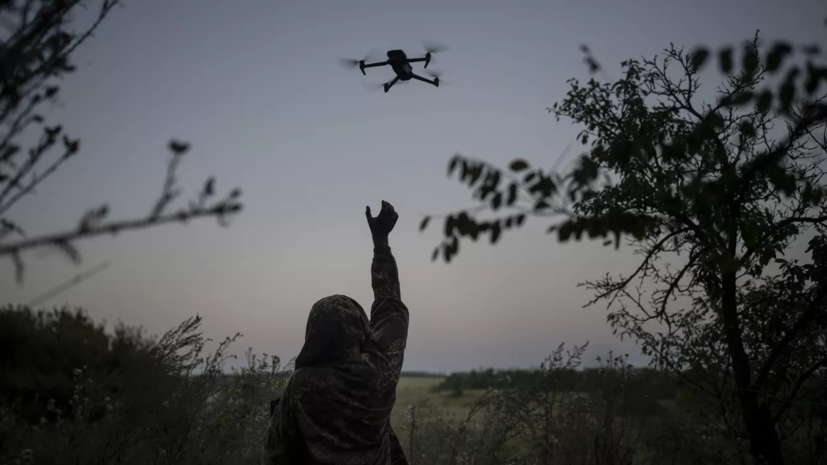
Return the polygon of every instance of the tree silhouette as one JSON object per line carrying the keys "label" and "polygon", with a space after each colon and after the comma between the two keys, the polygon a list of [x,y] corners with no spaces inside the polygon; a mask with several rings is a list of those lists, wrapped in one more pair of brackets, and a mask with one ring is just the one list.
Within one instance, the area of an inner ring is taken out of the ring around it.
{"label": "tree silhouette", "polygon": [[[25,268],[22,253],[33,248],[49,247],[58,249],[76,264],[82,259],[74,244],[76,240],[175,223],[182,223],[199,218],[216,217],[223,226],[229,217],[241,211],[240,190],[235,188],[223,197],[217,197],[214,177],[206,180],[198,196],[186,207],[172,211],[171,204],[182,194],[176,179],[176,170],[190,145],[173,139],[168,147],[172,154],[161,194],[145,217],[121,220],[109,220],[109,207],[105,204],[89,209],[75,226],[53,233],[33,237],[27,235],[24,228],[10,217],[13,207],[50,177],[65,163],[80,153],[80,141],[67,135],[59,124],[48,125],[44,115],[38,112],[46,103],[55,101],[60,92],[59,79],[75,71],[70,59],[73,52],[92,35],[102,21],[120,4],[119,0],[100,0],[96,20],[89,28],[79,31],[73,29],[72,16],[89,5],[79,0],[0,0],[0,15],[6,38],[0,45],[0,257],[9,257],[14,262],[18,283],[23,280]],[[37,141],[26,150],[24,139],[29,135],[39,133]]]}
{"label": "tree silhouette", "polygon": [[[579,135],[581,143],[593,146],[569,175],[532,167],[523,159],[514,160],[506,170],[456,154],[448,165],[449,176],[459,170],[459,180],[472,190],[478,206],[444,215],[443,240],[432,256],[450,262],[459,252],[460,240],[486,237],[495,245],[505,231],[525,225],[528,218],[566,217],[547,231],[556,231],[560,242],[587,236],[618,248],[623,237],[644,259],[630,275],[582,283],[596,294],[590,304],[606,300],[612,310],[606,318],[617,334],[635,337],[657,365],[685,374],[699,391],[720,399],[735,399],[736,422],[727,408],[720,411],[730,437],[747,437],[751,454],[761,463],[784,464],[785,428],[795,428],[789,406],[801,393],[800,385],[825,372],[825,321],[824,238],[814,240],[810,247],[815,263],[808,268],[778,259],[793,241],[807,233],[823,236],[827,230],[827,204],[822,165],[827,147],[827,107],[822,83],[827,80],[827,68],[817,63],[821,50],[811,45],[796,47],[782,41],[760,47],[757,36],[742,47],[740,66],[736,66],[733,46],[715,52],[725,79],[713,104],[698,102],[699,73],[713,53],[702,47],[688,53],[671,45],[661,58],[623,61],[624,78],[611,83],[569,81],[570,89],[565,99],[548,111],[585,126]],[[782,277],[772,276],[767,267],[774,260],[783,266]],[[592,73],[601,67],[584,46]],[[791,64],[789,58],[797,54],[804,58],[804,66]],[[492,219],[479,219],[480,213],[495,213]],[[423,219],[420,230],[427,228],[430,216]],[[781,77],[776,91],[771,78]],[[645,293],[643,283],[656,288]],[[704,384],[697,373],[708,375]]]}

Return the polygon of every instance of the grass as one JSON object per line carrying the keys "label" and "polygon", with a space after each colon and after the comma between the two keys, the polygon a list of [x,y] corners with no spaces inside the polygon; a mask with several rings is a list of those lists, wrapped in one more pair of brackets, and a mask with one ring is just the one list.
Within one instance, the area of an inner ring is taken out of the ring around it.
{"label": "grass", "polygon": [[[57,420],[44,423],[26,419],[14,404],[0,402],[0,465],[19,463],[95,465],[193,464],[240,465],[261,463],[261,448],[268,421],[267,404],[291,370],[291,363],[283,367],[277,358],[246,353],[248,367],[236,370],[229,376],[221,370],[226,349],[236,338],[226,338],[215,352],[203,352],[205,339],[199,330],[200,316],[187,320],[150,345],[129,339],[126,333],[100,349],[118,346],[125,355],[115,359],[124,368],[111,378],[94,378],[94,369],[86,374],[85,361],[68,360],[63,370],[73,374],[67,401],[57,407],[46,404],[45,411]],[[452,390],[434,391],[446,378],[410,374],[400,377],[391,422],[412,465],[438,465],[522,463],[532,465],[555,463],[582,463],[588,465],[625,465],[678,460],[675,464],[716,463],[714,459],[737,452],[724,438],[714,443],[698,439],[710,433],[706,416],[686,417],[686,407],[678,398],[658,401],[665,411],[644,417],[619,407],[627,391],[618,381],[637,374],[627,371],[627,364],[617,362],[600,371],[584,390],[555,392],[544,402],[546,384],[513,383],[510,377],[492,381],[493,390],[466,390],[457,397]],[[543,373],[546,377],[577,365],[554,358]],[[82,340],[90,333],[79,331],[76,325],[68,328],[78,336],[65,338],[61,351],[77,350],[64,342]],[[24,366],[25,373],[61,375],[60,370]],[[52,326],[35,327],[31,332],[51,342]],[[416,425],[407,422],[407,408],[415,407]],[[130,352],[123,350],[130,342],[138,348]],[[607,430],[604,418],[614,418]]]}
{"label": "grass", "polygon": [[404,376],[400,378],[397,390],[397,399],[392,416],[392,425],[399,425],[404,424],[406,410],[408,406],[413,406],[420,410],[442,410],[457,419],[464,419],[475,402],[482,396],[484,390],[466,390],[461,397],[453,396],[450,391],[433,392],[433,388],[442,382],[444,378],[434,377],[424,377]]}

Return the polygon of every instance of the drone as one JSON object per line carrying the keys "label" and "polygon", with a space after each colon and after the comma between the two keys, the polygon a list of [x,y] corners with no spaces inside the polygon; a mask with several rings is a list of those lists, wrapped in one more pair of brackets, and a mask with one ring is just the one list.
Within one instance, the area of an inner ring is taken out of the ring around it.
{"label": "drone", "polygon": [[342,64],[348,67],[358,67],[361,71],[363,75],[366,75],[365,69],[370,68],[390,65],[396,75],[391,81],[383,84],[384,92],[387,93],[391,88],[395,84],[400,80],[404,82],[413,79],[439,87],[440,83],[439,77],[441,73],[434,71],[424,71],[434,79],[428,79],[414,73],[410,63],[424,62],[423,70],[427,68],[431,61],[432,54],[446,49],[445,47],[433,45],[434,46],[426,47],[426,53],[424,57],[420,58],[408,58],[406,54],[403,50],[391,50],[387,51],[387,60],[382,62],[370,63],[365,62],[367,58],[362,60],[358,60],[342,59]]}

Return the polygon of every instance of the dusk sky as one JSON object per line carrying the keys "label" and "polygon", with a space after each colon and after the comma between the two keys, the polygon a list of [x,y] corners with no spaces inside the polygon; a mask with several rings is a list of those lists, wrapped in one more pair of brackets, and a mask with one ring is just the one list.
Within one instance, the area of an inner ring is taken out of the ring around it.
{"label": "dusk sky", "polygon": [[[457,262],[430,262],[431,252],[441,238],[441,221],[421,235],[417,228],[423,214],[447,212],[471,205],[470,191],[444,175],[447,163],[454,152],[504,165],[517,156],[549,167],[573,140],[580,128],[548,114],[545,109],[566,96],[568,78],[589,79],[578,45],[586,43],[614,78],[623,59],[653,56],[671,43],[682,45],[739,43],[761,29],[763,38],[826,45],[824,0],[773,1],[721,0],[678,1],[422,0],[413,1],[311,0],[126,0],[75,56],[80,70],[64,83],[63,104],[48,116],[82,141],[82,153],[9,215],[32,234],[73,227],[86,208],[109,201],[115,219],[146,215],[161,189],[171,137],[192,142],[179,173],[186,203],[209,175],[217,175],[219,191],[242,187],[245,210],[226,230],[210,220],[78,243],[85,261],[77,267],[56,253],[28,253],[26,283],[16,286],[10,261],[0,271],[1,301],[25,303],[50,288],[105,260],[113,267],[48,302],[83,307],[96,319],[142,326],[158,335],[196,313],[204,316],[204,333],[217,340],[241,331],[236,354],[248,348],[290,359],[301,349],[307,315],[313,302],[329,294],[348,294],[369,310],[372,248],[363,208],[378,210],[383,199],[392,203],[401,217],[390,240],[400,271],[403,298],[412,317],[404,370],[452,371],[482,366],[503,368],[537,366],[557,345],[590,342],[589,361],[611,350],[629,352],[634,362],[641,362],[634,345],[615,339],[605,321],[605,304],[582,310],[590,294],[575,284],[608,273],[628,272],[637,262],[628,249],[602,248],[599,242],[559,244],[544,232],[549,223],[529,220],[521,231],[506,235],[498,246],[464,244]],[[370,69],[366,75],[338,66],[339,57],[363,58],[370,50],[404,49],[411,57],[423,53],[422,39],[449,45],[428,67],[444,71],[445,85],[438,88],[416,82],[396,86],[388,93],[367,91],[364,83],[383,83],[393,77],[390,68]],[[706,86],[717,87],[714,73]]]}

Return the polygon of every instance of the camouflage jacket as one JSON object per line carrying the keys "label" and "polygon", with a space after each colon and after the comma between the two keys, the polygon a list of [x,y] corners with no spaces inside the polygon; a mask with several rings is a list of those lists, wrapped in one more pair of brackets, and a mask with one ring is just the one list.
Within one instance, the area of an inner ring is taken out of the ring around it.
{"label": "camouflage jacket", "polygon": [[296,369],[277,402],[271,403],[271,419],[264,451],[264,465],[303,465],[307,464],[370,465],[407,464],[407,460],[390,422],[407,339],[409,314],[401,299],[397,265],[389,247],[375,247],[371,272],[374,297],[370,319],[356,301],[343,295],[329,296],[317,302],[311,309],[306,328],[305,344],[296,360]]}

